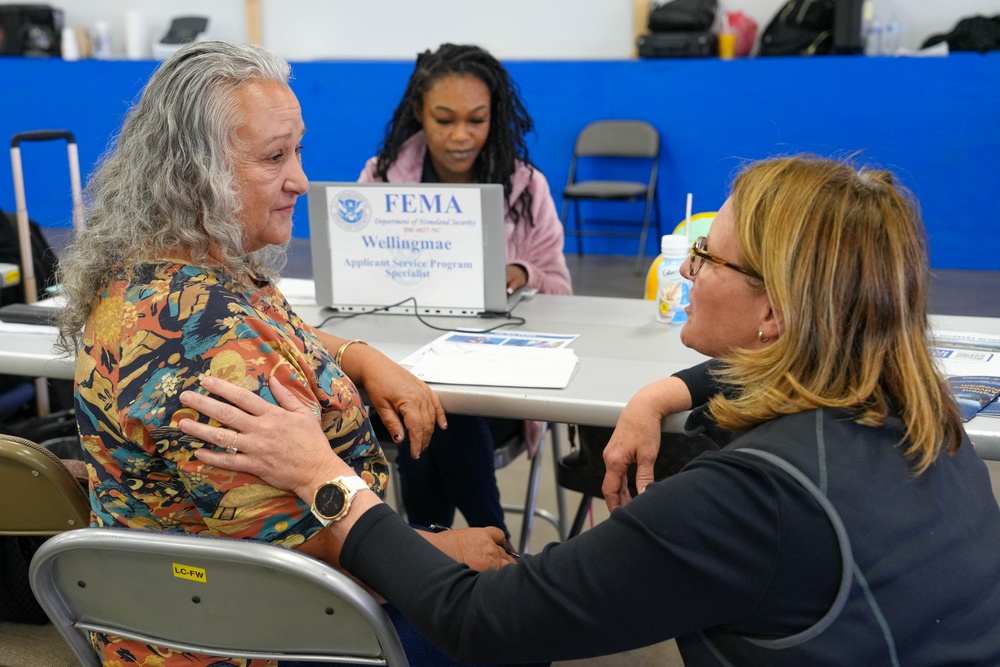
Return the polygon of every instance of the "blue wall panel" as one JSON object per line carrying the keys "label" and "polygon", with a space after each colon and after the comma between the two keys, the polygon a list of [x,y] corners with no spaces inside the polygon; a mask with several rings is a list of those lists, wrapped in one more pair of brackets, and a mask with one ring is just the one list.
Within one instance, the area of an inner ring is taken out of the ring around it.
{"label": "blue wall panel", "polygon": [[[598,118],[643,118],[657,126],[663,137],[660,198],[663,220],[669,230],[683,215],[686,192],[694,193],[695,210],[716,210],[725,198],[728,182],[743,161],[803,151],[844,156],[853,154],[895,170],[921,200],[930,240],[933,267],[1000,270],[1000,170],[995,165],[1000,148],[1000,54],[954,54],[950,57],[925,59],[844,57],[754,59],[723,62],[715,59],[570,62],[511,62],[508,66],[538,127],[529,144],[532,158],[547,175],[558,200],[576,133],[589,121]],[[0,137],[29,129],[66,128],[77,133],[83,173],[89,172],[156,62],[62,62],[57,60],[1,58],[0,76],[8,85],[7,103],[0,119]],[[312,180],[354,180],[377,145],[412,67],[410,62],[339,62],[294,63],[293,88],[301,100],[306,126],[304,165]],[[63,146],[28,146],[24,150],[29,213],[44,225],[67,225],[69,218],[69,191]],[[634,240],[586,239],[587,252],[632,254]],[[0,159],[0,208],[14,208],[9,162]],[[305,200],[297,209],[295,236],[309,236]],[[646,252],[654,254],[657,242],[651,237]]]}

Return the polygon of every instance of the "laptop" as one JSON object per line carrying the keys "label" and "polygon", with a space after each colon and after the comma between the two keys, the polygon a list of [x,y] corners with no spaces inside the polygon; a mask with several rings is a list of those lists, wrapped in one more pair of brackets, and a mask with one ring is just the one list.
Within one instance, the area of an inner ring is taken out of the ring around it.
{"label": "laptop", "polygon": [[343,312],[374,312],[458,316],[496,316],[508,313],[524,293],[507,294],[503,190],[500,184],[411,184],[331,182],[311,182],[308,193],[308,202],[313,269],[317,305]]}

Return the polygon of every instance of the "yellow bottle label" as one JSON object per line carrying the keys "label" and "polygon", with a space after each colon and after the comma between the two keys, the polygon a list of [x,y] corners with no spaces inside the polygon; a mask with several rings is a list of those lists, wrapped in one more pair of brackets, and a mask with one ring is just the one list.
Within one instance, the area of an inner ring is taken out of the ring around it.
{"label": "yellow bottle label", "polygon": [[645,286],[645,300],[657,300],[658,284],[658,269],[659,265],[662,260],[662,255],[660,255],[653,262],[647,274]]}

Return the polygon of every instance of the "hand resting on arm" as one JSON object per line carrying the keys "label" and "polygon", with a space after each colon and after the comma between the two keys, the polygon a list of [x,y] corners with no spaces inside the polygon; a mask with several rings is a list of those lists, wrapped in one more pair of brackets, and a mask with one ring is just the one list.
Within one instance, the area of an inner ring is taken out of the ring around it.
{"label": "hand resting on arm", "polygon": [[[238,451],[234,453],[213,451],[204,446],[194,455],[209,465],[256,475],[272,486],[293,492],[311,507],[316,489],[324,483],[337,477],[355,475],[354,470],[340,459],[332,449],[312,410],[273,377],[270,382],[271,391],[281,407],[269,403],[253,393],[218,378],[206,377],[202,382],[203,387],[231,403],[227,404],[214,398],[191,391],[182,392],[181,403],[229,427],[217,427],[187,419],[180,422],[179,429],[202,441],[224,447],[234,442],[233,432],[239,433]],[[480,571],[499,567],[515,561],[503,550],[504,534],[498,527],[453,530],[440,533],[420,532],[423,537],[454,559]],[[357,494],[346,517],[326,528],[341,544],[359,516],[382,502],[374,492],[366,490]]]}

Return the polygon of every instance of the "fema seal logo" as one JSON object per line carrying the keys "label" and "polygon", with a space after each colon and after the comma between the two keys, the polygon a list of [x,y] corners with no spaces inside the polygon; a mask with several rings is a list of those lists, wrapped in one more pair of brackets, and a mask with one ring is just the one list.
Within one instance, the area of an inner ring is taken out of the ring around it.
{"label": "fema seal logo", "polygon": [[371,207],[366,197],[357,191],[345,190],[340,192],[330,204],[330,216],[339,227],[347,231],[355,232],[363,230],[368,224],[371,218]]}

